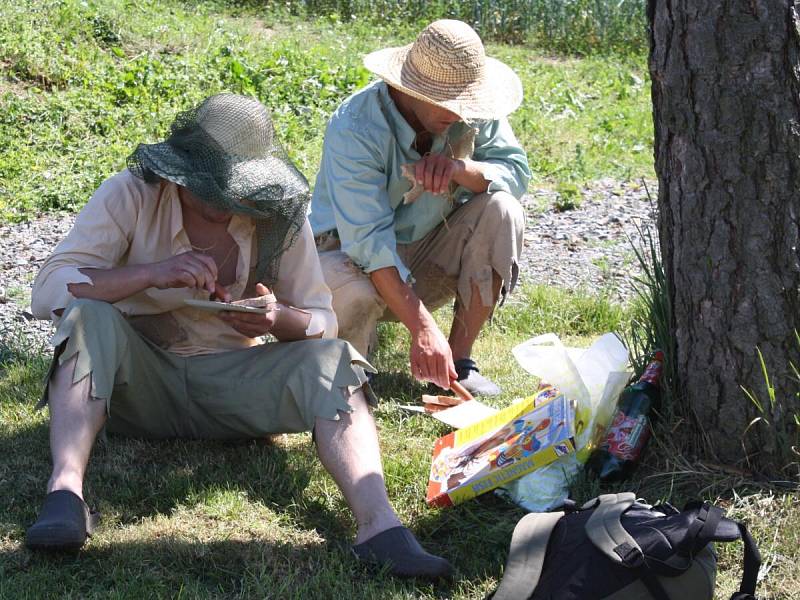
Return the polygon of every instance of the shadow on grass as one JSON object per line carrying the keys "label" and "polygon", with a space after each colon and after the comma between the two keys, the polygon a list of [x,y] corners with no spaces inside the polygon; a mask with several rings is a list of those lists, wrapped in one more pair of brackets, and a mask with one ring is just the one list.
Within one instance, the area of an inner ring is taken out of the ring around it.
{"label": "shadow on grass", "polygon": [[[328,579],[346,570],[347,587],[360,580],[376,590],[412,585],[398,582],[385,574],[364,575],[350,555],[350,514],[331,509],[323,499],[305,493],[319,465],[311,442],[290,448],[258,442],[150,441],[111,436],[95,445],[86,480],[86,499],[104,515],[97,536],[83,551],[69,555],[33,554],[21,547],[25,529],[36,519],[50,470],[47,422],[39,421],[0,435],[0,450],[8,459],[0,470],[5,513],[0,534],[0,571],[9,576],[49,571],[51,584],[60,581],[75,593],[87,591],[68,582],[85,569],[108,572],[126,571],[136,578],[144,577],[155,586],[226,590],[225,594],[243,592],[261,594],[262,579],[293,596],[295,584],[333,591],[343,584]],[[427,550],[446,556],[459,567],[460,579],[469,580],[499,571],[511,531],[519,513],[489,496],[479,502],[419,516],[412,527]],[[278,540],[273,542],[256,521],[266,514],[275,521]],[[214,531],[220,521],[237,531],[231,537],[256,537],[260,539],[217,541],[226,534]],[[475,546],[492,547],[492,561],[476,560]],[[287,541],[304,536],[315,537],[315,544]],[[449,597],[448,585],[432,595]],[[147,541],[130,541],[131,534]],[[369,597],[362,589],[356,596]],[[318,568],[328,575],[314,573]]]}
{"label": "shadow on grass", "polygon": [[400,399],[404,401],[412,401],[421,397],[422,394],[429,393],[428,385],[421,383],[415,379],[406,371],[382,371],[375,375],[371,383],[374,392],[382,401],[385,399],[389,401]]}
{"label": "shadow on grass", "polygon": [[429,598],[447,598],[452,596],[451,584],[396,580],[384,572],[362,567],[343,549],[319,542],[284,543],[260,540],[218,540],[204,542],[165,537],[159,540],[90,544],[81,551],[68,554],[31,553],[23,549],[9,552],[0,551],[0,570],[4,575],[0,588],[0,596],[17,598],[26,596],[25,589],[36,590],[30,597],[133,598],[183,597],[190,598],[278,598],[284,599],[335,598],[384,598],[393,592],[404,597],[418,596],[414,591],[422,588]]}
{"label": "shadow on grass", "polygon": [[[149,441],[109,435],[107,440],[98,439],[90,459],[85,485],[85,495],[90,505],[99,505],[103,512],[114,514],[117,524],[124,525],[157,515],[169,514],[179,507],[204,503],[223,493],[241,493],[251,501],[269,507],[291,507],[295,518],[305,527],[329,533],[327,525],[340,520],[323,505],[300,501],[311,478],[312,461],[317,459],[312,448],[288,449],[258,441],[226,442],[194,440]],[[18,514],[21,529],[34,519],[42,499],[51,468],[49,452],[47,423],[41,422],[16,429],[14,434],[0,434],[0,450],[7,458],[5,468],[0,469],[0,474],[5,475],[3,487],[15,490],[15,496],[25,500],[23,510]],[[342,527],[334,528],[340,534]]]}

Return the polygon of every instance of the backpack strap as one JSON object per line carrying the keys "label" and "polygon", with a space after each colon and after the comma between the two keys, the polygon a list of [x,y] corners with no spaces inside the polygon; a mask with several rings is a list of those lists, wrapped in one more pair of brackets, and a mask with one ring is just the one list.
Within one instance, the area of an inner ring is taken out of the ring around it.
{"label": "backpack strap", "polygon": [[699,507],[696,517],[689,528],[688,537],[695,540],[695,548],[705,547],[709,543],[715,540],[715,535],[720,522],[725,513],[719,508],[712,505],[708,502],[704,502]]}
{"label": "backpack strap", "polygon": [[744,548],[744,565],[742,581],[740,585],[739,591],[732,595],[731,600],[756,600],[755,591],[758,573],[761,563],[761,556],[754,540],[744,524],[737,522]]}
{"label": "backpack strap", "polygon": [[623,527],[621,523],[621,515],[636,502],[635,494],[631,492],[614,494],[604,494],[597,498],[597,505],[585,526],[587,535],[596,547],[615,563],[631,568],[639,567],[643,562],[643,553],[637,542]]}
{"label": "backpack strap", "polygon": [[690,535],[696,537],[697,542],[695,548],[703,547],[713,541],[732,541],[738,537],[743,542],[744,550],[744,564],[742,580],[738,591],[732,595],[731,600],[755,600],[755,593],[758,573],[761,563],[761,557],[754,540],[744,524],[725,518],[723,511],[707,502],[697,502],[688,504],[687,508],[698,509],[698,514],[689,531]]}
{"label": "backpack strap", "polygon": [[551,534],[557,522],[564,516],[565,512],[553,512],[551,513],[530,513],[523,517],[516,526],[513,533],[508,557],[501,582],[493,596],[493,600],[525,600],[533,594],[540,578],[548,544]]}

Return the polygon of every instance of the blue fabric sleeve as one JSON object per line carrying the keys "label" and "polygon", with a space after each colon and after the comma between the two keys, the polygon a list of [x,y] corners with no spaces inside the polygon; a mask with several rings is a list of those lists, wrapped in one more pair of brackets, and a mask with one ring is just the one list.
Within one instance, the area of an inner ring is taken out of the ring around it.
{"label": "blue fabric sleeve", "polygon": [[409,282],[411,278],[410,270],[404,265],[397,252],[394,225],[394,211],[390,203],[387,191],[387,178],[381,149],[359,132],[350,129],[329,127],[324,140],[321,173],[325,173],[327,190],[331,203],[342,250],[367,273],[388,267],[396,267],[403,281]]}
{"label": "blue fabric sleeve", "polygon": [[504,191],[513,195],[518,199],[526,192],[531,175],[525,151],[521,148],[506,118],[487,122],[479,126],[475,142],[475,149],[472,160],[488,163],[484,171],[484,177],[490,182],[486,192]]}

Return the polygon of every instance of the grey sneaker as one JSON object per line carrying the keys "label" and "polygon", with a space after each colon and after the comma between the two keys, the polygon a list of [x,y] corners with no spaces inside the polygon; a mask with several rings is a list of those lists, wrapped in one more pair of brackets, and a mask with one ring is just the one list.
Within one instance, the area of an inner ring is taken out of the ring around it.
{"label": "grey sneaker", "polygon": [[497,396],[503,391],[494,383],[485,377],[481,375],[476,363],[472,359],[466,358],[455,361],[454,364],[458,376],[458,380],[461,385],[472,394],[476,396]]}

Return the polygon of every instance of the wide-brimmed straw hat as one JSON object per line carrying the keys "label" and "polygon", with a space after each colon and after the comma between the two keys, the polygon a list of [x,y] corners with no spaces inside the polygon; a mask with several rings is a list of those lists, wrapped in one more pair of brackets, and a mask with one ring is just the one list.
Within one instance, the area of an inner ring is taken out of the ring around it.
{"label": "wide-brimmed straw hat", "polygon": [[433,22],[424,29],[413,43],[405,46],[385,49],[370,53],[364,59],[364,65],[392,86],[416,98],[446,108],[466,120],[498,119],[512,113],[522,102],[522,86],[519,78],[512,69],[500,61],[486,56],[484,47],[477,33],[467,24],[461,21],[444,19]]}
{"label": "wide-brimmed straw hat", "polygon": [[228,93],[211,96],[193,109],[179,114],[171,126],[171,133],[165,141],[152,144],[140,144],[128,158],[128,168],[134,175],[151,182],[162,178],[188,188],[196,197],[218,209],[247,215],[255,219],[258,241],[258,262],[255,275],[264,283],[275,283],[280,255],[290,246],[303,224],[309,199],[309,188],[305,178],[290,161],[276,136],[272,120],[266,108],[255,99]]}

